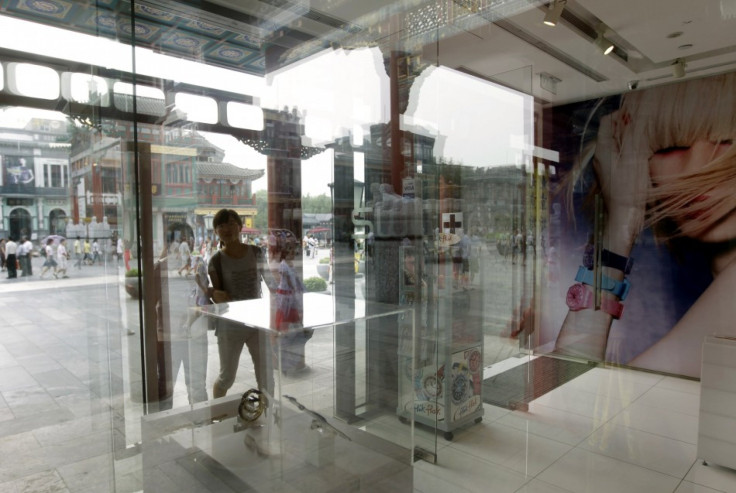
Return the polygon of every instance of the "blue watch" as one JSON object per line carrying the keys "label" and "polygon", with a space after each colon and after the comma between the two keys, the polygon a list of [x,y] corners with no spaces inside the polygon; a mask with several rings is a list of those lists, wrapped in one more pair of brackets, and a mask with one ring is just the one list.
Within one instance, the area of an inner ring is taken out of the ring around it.
{"label": "blue watch", "polygon": [[[630,283],[627,278],[622,281],[617,281],[605,275],[601,275],[601,289],[608,291],[619,298],[622,302],[626,298],[630,289]],[[594,285],[593,271],[585,268],[584,266],[580,266],[574,281],[589,285]]]}
{"label": "blue watch", "polygon": [[[604,248],[601,253],[601,262],[603,266],[613,268],[621,271],[628,275],[632,269],[634,260],[633,258],[619,255]],[[594,249],[590,248],[590,252],[587,246],[583,258],[583,265],[589,269],[593,269],[594,265]]]}

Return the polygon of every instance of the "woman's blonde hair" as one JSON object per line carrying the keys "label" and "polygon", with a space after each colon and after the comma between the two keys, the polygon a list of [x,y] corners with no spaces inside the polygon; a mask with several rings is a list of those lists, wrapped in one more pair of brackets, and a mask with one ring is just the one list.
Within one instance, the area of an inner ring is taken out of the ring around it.
{"label": "woman's blonde hair", "polygon": [[[699,139],[716,143],[732,140],[736,134],[736,72],[702,79],[697,79],[627,94],[623,99],[621,107],[622,114],[629,114],[643,133],[644,142],[648,142],[650,153],[673,147],[689,147]],[[649,191],[648,225],[660,225],[665,219],[672,219],[680,226],[676,228],[657,228],[659,233],[669,237],[682,236],[696,236],[706,231],[736,209],[736,147],[731,146],[724,154],[705,163],[696,171],[675,175],[667,183],[657,184]],[[706,209],[709,213],[701,214]]]}
{"label": "woman's blonde hair", "polygon": [[[736,135],[736,72],[631,92],[623,96],[618,117],[629,118],[641,135],[643,145],[649,145],[649,158],[657,151],[673,147],[689,147],[699,139],[717,143],[731,141]],[[697,236],[712,227],[736,209],[736,146],[731,146],[724,154],[703,164],[698,170],[670,176],[666,183],[655,184],[649,189],[646,225],[653,227],[660,238],[669,239],[680,236]],[[577,182],[593,155],[593,147],[589,146],[581,150],[581,160],[577,163],[570,179]],[[621,155],[630,155],[624,147],[632,144],[624,140],[624,125],[619,125],[612,138],[621,145]],[[705,209],[709,214],[702,214]]]}

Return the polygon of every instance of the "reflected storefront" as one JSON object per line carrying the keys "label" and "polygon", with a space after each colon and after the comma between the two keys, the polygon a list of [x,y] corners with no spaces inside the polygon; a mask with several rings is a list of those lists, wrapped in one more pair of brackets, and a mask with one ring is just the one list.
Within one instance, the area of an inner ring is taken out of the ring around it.
{"label": "reflected storefront", "polygon": [[[13,28],[19,36],[0,35],[0,205],[2,238],[29,238],[38,252],[49,235],[66,238],[70,280],[62,290],[42,279],[32,288],[68,310],[74,348],[59,341],[54,366],[98,400],[93,413],[108,413],[112,430],[101,454],[110,453],[110,491],[220,491],[412,490],[412,465],[418,460],[437,463],[456,434],[481,426],[490,407],[525,410],[533,399],[600,363],[699,379],[701,339],[714,332],[732,334],[723,286],[713,280],[730,265],[735,91],[732,72],[628,91],[581,82],[572,94],[532,54],[500,54],[489,45],[517,39],[534,48],[547,3],[491,0],[379,2],[336,0],[275,2],[70,2],[46,0],[0,5],[0,32]],[[221,208],[241,218],[235,234],[217,220]],[[597,64],[582,74],[592,79],[623,69]],[[58,402],[62,422],[78,411]],[[43,35],[49,46],[32,48],[30,40]],[[42,327],[40,315],[30,315],[27,324]],[[59,239],[50,243],[53,256],[59,252]]]}

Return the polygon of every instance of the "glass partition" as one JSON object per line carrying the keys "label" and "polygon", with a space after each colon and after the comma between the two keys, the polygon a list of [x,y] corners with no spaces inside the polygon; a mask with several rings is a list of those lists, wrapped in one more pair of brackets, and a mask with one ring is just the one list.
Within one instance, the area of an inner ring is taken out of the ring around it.
{"label": "glass partition", "polygon": [[[533,96],[540,71],[528,61],[483,63],[481,35],[491,36],[505,18],[538,7],[526,2],[289,2],[216,2],[194,8],[190,3],[160,2],[99,2],[85,14],[61,1],[43,3],[52,13],[1,10],[0,27],[19,27],[28,46],[33,36],[65,48],[34,51],[5,38],[0,58],[2,232],[8,237],[29,240],[31,251],[20,260],[20,276],[43,278],[21,289],[43,292],[62,313],[62,324],[41,331],[51,341],[43,354],[58,356],[32,369],[51,382],[56,371],[74,388],[58,419],[110,418],[113,477],[120,489],[176,490],[177,482],[155,477],[171,462],[157,462],[159,453],[182,454],[184,470],[206,464],[206,476],[222,465],[241,480],[251,472],[239,462],[245,453],[265,464],[258,488],[276,479],[317,492],[320,486],[299,484],[297,463],[327,469],[338,463],[346,483],[366,479],[339,459],[354,440],[371,459],[403,457],[382,466],[409,482],[402,467],[416,458],[436,463],[444,445],[500,409],[524,409],[531,400],[589,367],[588,361],[629,363],[668,330],[677,317],[671,313],[632,349],[627,341],[634,325],[610,325],[583,349],[571,322],[609,316],[605,278],[623,287],[624,275],[610,271],[613,251],[627,257],[634,240],[622,251],[609,230],[605,199],[588,180],[591,170],[576,159],[618,112],[622,98],[552,107]],[[251,425],[238,409],[271,401],[268,426],[278,428],[279,459],[244,440]],[[237,322],[253,329],[257,315],[264,317],[258,342],[231,339],[213,323],[232,303],[252,303]],[[581,253],[593,311],[570,315],[565,281]],[[321,305],[314,297],[321,295],[329,321],[310,322],[305,314]],[[97,407],[82,410],[75,403],[81,393],[95,394]],[[624,181],[612,167],[596,175],[619,185]],[[597,158],[613,163],[616,154],[603,146]],[[644,96],[627,104],[648,108],[655,104]],[[670,369],[660,361],[644,360],[643,368]],[[654,247],[651,230],[636,245]],[[40,327],[46,313],[28,315]],[[134,471],[146,467],[145,486]]]}

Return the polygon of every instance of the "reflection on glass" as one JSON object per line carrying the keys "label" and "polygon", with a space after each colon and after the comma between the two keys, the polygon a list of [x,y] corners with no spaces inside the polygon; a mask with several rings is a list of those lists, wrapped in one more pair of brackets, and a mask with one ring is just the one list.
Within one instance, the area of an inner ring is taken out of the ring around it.
{"label": "reflection on glass", "polygon": [[59,77],[56,71],[48,67],[26,63],[12,63],[8,65],[8,81],[11,91],[24,96],[50,100],[58,98],[60,92],[59,81]]}
{"label": "reflection on glass", "polygon": [[215,100],[211,98],[185,93],[177,93],[175,99],[177,109],[183,112],[186,117],[189,121],[207,123],[216,123],[218,119],[217,104]]}

